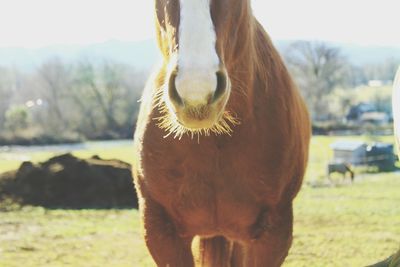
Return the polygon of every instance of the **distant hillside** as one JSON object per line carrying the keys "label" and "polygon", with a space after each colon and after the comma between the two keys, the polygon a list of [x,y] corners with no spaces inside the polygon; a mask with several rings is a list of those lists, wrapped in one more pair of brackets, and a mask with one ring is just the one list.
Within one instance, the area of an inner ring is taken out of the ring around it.
{"label": "distant hillside", "polygon": [[[332,46],[338,47],[351,63],[361,66],[361,65],[368,64],[380,63],[386,60],[391,58],[396,59],[400,61],[400,44],[397,46],[365,46],[352,44],[338,43],[327,43]],[[275,42],[275,43],[279,50],[283,50],[287,48],[290,43],[295,42],[292,40],[279,40]]]}
{"label": "distant hillside", "polygon": [[400,46],[398,47],[371,46],[363,46],[348,45],[340,47],[343,49],[345,55],[354,63],[360,65],[368,63],[378,63],[391,58],[396,59],[400,61]]}
{"label": "distant hillside", "polygon": [[88,59],[92,61],[100,61],[111,60],[132,65],[138,68],[148,69],[152,67],[159,57],[154,40],[145,40],[147,41],[131,42],[110,41],[86,46],[76,45],[57,45],[36,49],[14,48],[0,48],[0,66],[14,66],[17,68],[28,71],[34,69],[50,58],[56,57],[66,62],[75,62],[81,59]]}
{"label": "distant hillside", "polygon": [[[50,58],[57,57],[66,62],[74,62],[80,59],[88,59],[99,62],[106,60],[112,60],[132,65],[138,68],[150,69],[160,57],[154,40],[145,40],[147,41],[133,42],[110,41],[86,46],[76,45],[58,45],[46,47],[38,49],[12,48],[0,48],[0,66],[12,66],[27,71],[32,70]],[[400,60],[400,45],[397,47],[371,46],[363,46],[348,44],[340,44],[332,43],[331,45],[339,47],[350,61],[356,65],[360,65],[374,63],[379,63],[389,58],[395,58]],[[279,40],[275,42],[279,50],[283,50],[293,41],[283,40]]]}

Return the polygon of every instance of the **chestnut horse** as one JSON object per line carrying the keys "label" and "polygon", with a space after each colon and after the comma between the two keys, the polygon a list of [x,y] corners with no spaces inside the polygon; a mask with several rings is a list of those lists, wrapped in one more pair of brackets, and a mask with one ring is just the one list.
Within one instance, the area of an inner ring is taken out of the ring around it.
{"label": "chestnut horse", "polygon": [[283,62],[268,36],[252,14],[249,0],[155,0],[158,44],[163,56],[163,62],[150,79],[144,91],[134,140],[135,152],[135,162],[133,168],[147,247],[158,266],[182,267],[201,266],[221,267],[232,266],[250,266],[269,267],[280,266],[288,253],[292,240],[293,217],[292,202],[300,188],[306,167],[310,134],[310,124],[306,107]]}

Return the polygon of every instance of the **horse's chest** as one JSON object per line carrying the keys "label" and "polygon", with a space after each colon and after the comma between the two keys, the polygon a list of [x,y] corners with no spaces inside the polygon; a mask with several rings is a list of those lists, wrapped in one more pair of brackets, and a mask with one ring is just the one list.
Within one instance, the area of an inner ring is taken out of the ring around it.
{"label": "horse's chest", "polygon": [[228,179],[229,173],[223,171],[220,166],[220,159],[215,153],[206,154],[199,151],[190,151],[185,153],[173,152],[169,149],[168,153],[155,153],[149,152],[146,156],[145,166],[148,162],[149,166],[145,167],[146,175],[146,183],[150,190],[158,195],[155,197],[163,197],[163,203],[171,203],[182,208],[188,207],[193,208],[197,206],[204,206],[208,202],[215,198],[216,188],[216,182],[224,179]]}
{"label": "horse's chest", "polygon": [[[259,211],[260,206],[266,195],[272,198],[274,193],[270,190],[273,186],[268,185],[268,174],[265,162],[260,152],[251,148],[247,154],[245,149],[241,149],[241,154],[216,149],[204,150],[193,150],[184,152],[169,150],[154,150],[145,152],[144,164],[146,185],[155,199],[166,207],[171,215],[178,221],[192,229],[196,228],[199,231],[205,233],[209,230],[221,227],[221,222],[234,224],[238,217],[244,218],[240,224],[245,225],[250,224]],[[243,213],[241,217],[239,213]]]}

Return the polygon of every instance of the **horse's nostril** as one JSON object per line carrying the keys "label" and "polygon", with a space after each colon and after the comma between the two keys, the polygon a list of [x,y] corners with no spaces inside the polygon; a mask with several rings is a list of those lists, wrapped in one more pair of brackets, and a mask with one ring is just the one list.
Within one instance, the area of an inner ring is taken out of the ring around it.
{"label": "horse's nostril", "polygon": [[176,88],[176,80],[177,74],[178,73],[174,72],[170,75],[168,86],[168,91],[170,99],[178,105],[182,106],[183,105],[183,101],[181,97],[180,97]]}
{"label": "horse's nostril", "polygon": [[217,79],[217,87],[212,100],[214,102],[218,100],[221,96],[223,96],[227,88],[227,78],[224,72],[223,71],[219,71],[216,73]]}

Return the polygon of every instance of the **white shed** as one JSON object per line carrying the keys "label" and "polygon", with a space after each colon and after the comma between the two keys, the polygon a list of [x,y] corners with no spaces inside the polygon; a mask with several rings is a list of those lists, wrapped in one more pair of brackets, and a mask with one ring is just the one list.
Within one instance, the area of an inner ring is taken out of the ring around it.
{"label": "white shed", "polygon": [[366,158],[366,154],[367,144],[361,141],[348,141],[342,140],[344,141],[338,141],[330,145],[334,152],[334,156],[333,163],[346,163],[354,165],[358,165],[363,164]]}

